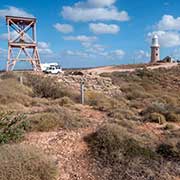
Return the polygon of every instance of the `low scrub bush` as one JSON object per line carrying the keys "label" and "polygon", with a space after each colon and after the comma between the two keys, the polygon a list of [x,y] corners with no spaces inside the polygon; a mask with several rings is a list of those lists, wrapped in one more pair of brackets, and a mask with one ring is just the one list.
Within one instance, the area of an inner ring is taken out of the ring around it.
{"label": "low scrub bush", "polygon": [[129,100],[139,99],[150,98],[151,96],[151,95],[144,91],[140,91],[135,89],[136,90],[131,91],[133,92],[128,92],[127,95],[126,95]]}
{"label": "low scrub bush", "polygon": [[54,99],[61,98],[66,96],[69,97],[74,98],[75,94],[72,93],[69,89],[64,86],[64,84],[58,82],[52,78],[50,77],[43,77],[39,75],[27,74],[26,76],[27,80],[26,84],[31,87],[33,88],[34,95],[39,97],[42,98],[50,98]]}
{"label": "low scrub bush", "polygon": [[102,93],[101,93],[94,91],[87,91],[86,94],[86,103],[91,106],[92,106],[101,111],[110,111],[115,108],[119,106],[119,102],[112,98],[106,96]]}
{"label": "low scrub bush", "polygon": [[142,79],[155,79],[156,75],[156,74],[155,70],[153,74],[152,71],[147,69],[148,68],[144,68],[144,69],[137,70],[135,73],[136,75]]}
{"label": "low scrub bush", "polygon": [[168,104],[160,103],[155,102],[157,103],[154,103],[150,105],[144,110],[140,113],[145,117],[145,120],[149,120],[148,119],[153,122],[162,122],[162,121],[164,122],[165,120],[169,122],[179,122],[180,120],[180,111],[178,107],[174,106]]}
{"label": "low scrub bush", "polygon": [[126,84],[122,86],[121,85],[121,89],[124,93],[133,92],[135,90],[142,92],[146,91],[144,89],[144,88],[136,83],[128,83]]}
{"label": "low scrub bush", "polygon": [[162,96],[162,98],[165,102],[165,103],[173,106],[177,106],[178,104],[178,97],[174,97],[174,94],[168,94],[170,95],[166,95]]}
{"label": "low scrub bush", "polygon": [[180,153],[179,144],[174,145],[172,144],[163,143],[161,144],[157,147],[157,153],[164,157],[165,158],[171,159],[180,160]]}
{"label": "low scrub bush", "polygon": [[73,112],[65,108],[59,107],[53,107],[43,113],[39,113],[32,115],[33,116],[29,117],[30,125],[30,131],[46,131],[44,132],[60,129],[60,128],[67,129],[74,129],[78,128],[87,127],[88,125],[88,120],[84,119],[75,112]]}
{"label": "low scrub bush", "polygon": [[136,120],[136,116],[134,112],[128,109],[116,108],[117,109],[112,109],[110,113],[109,114],[108,113],[109,117],[120,120]]}
{"label": "low scrub bush", "polygon": [[175,112],[169,112],[166,114],[166,118],[168,122],[180,122],[180,114],[176,114]]}
{"label": "low scrub bush", "polygon": [[74,106],[74,101],[73,101],[68,97],[64,97],[59,99],[58,99],[52,102],[53,104],[57,104],[61,106],[68,107],[72,106],[73,104]]}
{"label": "low scrub bush", "polygon": [[99,102],[105,98],[105,96],[101,93],[93,91],[87,91],[86,94],[86,102],[91,106],[98,106]]}
{"label": "low scrub bush", "polygon": [[22,145],[17,144],[19,145],[4,145],[0,147],[0,179],[3,180],[56,180],[57,176],[57,168],[55,160],[54,160],[50,157],[48,157],[40,151],[34,147],[30,146]]}
{"label": "low scrub bush", "polygon": [[47,132],[53,130],[55,130],[55,128],[60,127],[63,125],[59,123],[61,122],[60,121],[58,116],[56,115],[58,114],[52,113],[38,113],[33,115],[29,118],[30,126],[30,131],[36,131]]}
{"label": "low scrub bush", "polygon": [[123,72],[125,73],[119,72],[113,72],[111,76],[112,79],[114,84],[117,85],[121,86],[123,81],[123,83],[126,82],[130,83],[133,82],[137,82],[141,80],[138,76],[131,73]]}
{"label": "low scrub bush", "polygon": [[[93,154],[101,163],[97,163],[101,168],[105,165],[105,171],[103,172],[111,171],[109,177],[103,179],[158,179],[169,180],[179,176],[179,155],[180,143],[175,143],[179,141],[179,132],[178,128],[179,124],[174,122],[179,122],[180,108],[179,109],[180,101],[179,87],[180,75],[180,67],[175,68],[151,70],[145,69],[127,73],[116,72],[112,73],[104,73],[100,76],[111,78],[114,85],[118,86],[121,89],[122,93],[121,97],[125,98],[127,103],[122,106],[115,107],[114,109],[107,110],[110,118],[108,122],[113,124],[103,126],[86,139],[89,144]],[[144,120],[161,124],[165,123],[161,129],[156,128],[152,132],[144,130],[149,126],[144,126],[142,121],[130,121],[137,118],[139,120]],[[168,125],[165,124],[169,122],[173,122]],[[162,132],[160,137],[158,134]],[[161,141],[162,145],[158,145]],[[116,100],[120,101],[117,97]],[[173,142],[174,145],[170,144]]]}
{"label": "low scrub bush", "polygon": [[134,121],[123,119],[125,120],[119,119],[113,119],[109,122],[114,123],[122,127],[129,129],[134,129],[136,127],[136,123],[139,123]]}
{"label": "low scrub bush", "polygon": [[135,140],[132,136],[126,129],[122,127],[117,124],[106,124],[98,130],[93,134],[86,138],[86,140],[89,144],[95,156],[96,157],[102,161],[103,161],[103,164],[109,164],[107,163],[113,164],[119,162],[120,162],[125,158],[133,158],[137,157],[150,158],[154,156],[154,153],[148,148],[142,147],[137,140]]}
{"label": "low scrub bush", "polygon": [[2,80],[9,79],[16,79],[17,80],[18,79],[18,75],[14,72],[5,72],[7,73],[3,73],[0,77]]}
{"label": "low scrub bush", "polygon": [[125,93],[125,94],[127,98],[127,99],[131,100],[140,99],[147,98],[151,97],[151,94],[147,93],[144,88],[140,85],[139,85],[136,83],[131,83],[127,84],[121,87],[122,92]]}
{"label": "low scrub bush", "polygon": [[61,87],[54,83],[51,78],[45,78],[40,76],[34,75],[30,75],[32,76],[28,76],[28,81],[30,82],[28,82],[32,87],[35,95],[40,97],[43,98],[54,98],[52,99],[60,98],[66,95],[66,92],[63,91]]}
{"label": "low scrub bush", "polygon": [[32,91],[31,88],[28,87],[19,83],[17,80],[13,79],[6,79],[1,81],[0,82],[0,104],[4,105],[8,105],[13,103],[17,103],[21,104],[25,106],[29,106],[31,104],[31,100],[32,100],[30,96],[32,95]]}
{"label": "low scrub bush", "polygon": [[146,108],[145,109],[144,111],[143,109],[142,115],[146,115],[149,114],[153,113],[157,112],[155,113],[166,114],[167,112],[167,105],[163,103],[156,102],[151,104]]}
{"label": "low scrub bush", "polygon": [[13,142],[18,140],[22,138],[24,133],[27,129],[28,128],[28,124],[24,115],[18,115],[11,113],[1,113],[0,116],[0,144],[3,144]]}
{"label": "low scrub bush", "polygon": [[166,124],[164,128],[164,130],[171,130],[175,129],[175,126],[172,124]]}
{"label": "low scrub bush", "polygon": [[146,120],[152,122],[162,124],[166,123],[166,118],[164,117],[165,116],[159,113],[152,113],[148,116],[150,117],[145,117],[148,119]]}

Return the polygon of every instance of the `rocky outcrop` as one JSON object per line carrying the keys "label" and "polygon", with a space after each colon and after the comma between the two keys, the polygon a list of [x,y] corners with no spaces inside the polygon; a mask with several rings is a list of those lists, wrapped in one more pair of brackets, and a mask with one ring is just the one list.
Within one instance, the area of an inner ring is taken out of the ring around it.
{"label": "rocky outcrop", "polygon": [[106,94],[111,96],[116,95],[120,95],[121,93],[120,87],[113,85],[111,78],[106,77],[102,77],[98,75],[94,75],[87,73],[86,74],[80,75],[64,75],[59,78],[58,81],[61,82],[65,83],[67,86],[71,86],[73,88],[79,88],[82,81],[83,82],[84,82],[86,91],[87,90],[92,90],[102,92]]}

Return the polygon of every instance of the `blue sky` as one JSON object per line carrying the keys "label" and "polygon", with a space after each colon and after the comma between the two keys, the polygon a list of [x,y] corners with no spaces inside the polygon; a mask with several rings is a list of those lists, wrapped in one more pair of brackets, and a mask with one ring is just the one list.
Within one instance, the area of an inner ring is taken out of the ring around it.
{"label": "blue sky", "polygon": [[161,58],[170,55],[174,56],[176,59],[180,57],[180,0],[142,0],[138,1],[132,0],[50,0],[1,0],[0,9],[0,50],[1,70],[5,66],[7,55],[7,30],[4,17],[6,15],[31,16],[36,17],[38,21],[37,28],[37,36],[39,44],[38,44],[42,62],[59,62],[65,67],[81,67],[98,66],[116,64],[123,64],[145,62],[149,62],[150,46],[150,41],[151,37],[154,33],[158,34],[161,46]]}

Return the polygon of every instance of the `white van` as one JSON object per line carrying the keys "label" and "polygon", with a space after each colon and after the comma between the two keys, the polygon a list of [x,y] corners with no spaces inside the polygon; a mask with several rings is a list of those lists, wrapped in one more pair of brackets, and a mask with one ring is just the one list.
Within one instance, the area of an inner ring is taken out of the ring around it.
{"label": "white van", "polygon": [[62,68],[58,63],[50,63],[48,64],[47,62],[46,64],[42,64],[41,68],[42,66],[42,70],[44,73],[51,74],[56,74],[63,73]]}

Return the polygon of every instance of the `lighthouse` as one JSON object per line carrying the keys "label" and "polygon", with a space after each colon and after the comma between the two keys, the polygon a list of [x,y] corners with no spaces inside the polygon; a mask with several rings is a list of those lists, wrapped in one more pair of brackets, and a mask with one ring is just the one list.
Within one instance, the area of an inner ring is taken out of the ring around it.
{"label": "lighthouse", "polygon": [[155,63],[160,60],[160,47],[158,39],[158,36],[157,35],[153,35],[152,39],[151,52],[151,59],[150,63]]}

